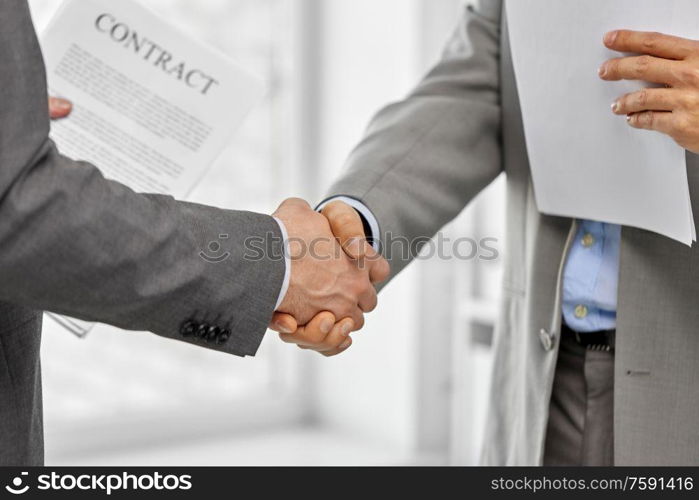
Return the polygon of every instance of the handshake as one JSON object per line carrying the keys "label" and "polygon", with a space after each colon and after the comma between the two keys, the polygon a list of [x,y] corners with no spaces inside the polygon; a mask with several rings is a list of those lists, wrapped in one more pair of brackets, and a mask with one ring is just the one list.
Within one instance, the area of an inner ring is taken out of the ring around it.
{"label": "handshake", "polygon": [[[284,224],[287,231],[287,247],[290,264],[289,287],[268,328],[279,333],[283,341],[330,356],[343,352],[352,345],[351,332],[360,330],[364,324],[363,314],[373,310],[377,304],[377,294],[374,285],[388,278],[390,271],[388,262],[367,243],[362,220],[354,208],[341,201],[329,202],[319,214],[303,200],[293,198],[284,201],[273,215]],[[63,99],[50,97],[49,102],[49,114],[52,119],[64,118],[72,112],[72,103]]]}
{"label": "handshake", "polygon": [[353,342],[349,334],[360,329],[364,326],[364,313],[370,312],[377,306],[377,293],[374,285],[388,278],[390,271],[388,262],[376,252],[366,240],[363,223],[355,209],[341,201],[333,201],[325,206],[320,213],[313,210],[305,201],[293,198],[284,201],[273,215],[285,224],[288,238],[287,249],[291,264],[288,290],[272,320],[269,328],[279,333],[283,341],[295,344],[300,348],[314,350],[326,356],[333,356],[347,350]]}

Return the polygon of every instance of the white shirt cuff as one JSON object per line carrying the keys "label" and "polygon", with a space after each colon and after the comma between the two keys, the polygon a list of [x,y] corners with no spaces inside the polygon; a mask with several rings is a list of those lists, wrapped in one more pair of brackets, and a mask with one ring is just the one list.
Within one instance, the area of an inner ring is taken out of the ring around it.
{"label": "white shirt cuff", "polygon": [[333,201],[341,201],[352,207],[360,213],[365,219],[368,222],[371,234],[372,244],[373,248],[378,252],[380,248],[379,229],[378,221],[370,209],[360,201],[346,196],[336,196],[325,201],[318,206],[316,210],[320,211],[329,203]]}
{"label": "white shirt cuff", "polygon": [[291,263],[290,252],[288,247],[289,243],[288,233],[284,224],[281,220],[274,216],[274,220],[278,223],[282,234],[285,264],[285,272],[282,286],[275,307],[275,311],[280,307],[285,297],[288,290],[290,281]]}

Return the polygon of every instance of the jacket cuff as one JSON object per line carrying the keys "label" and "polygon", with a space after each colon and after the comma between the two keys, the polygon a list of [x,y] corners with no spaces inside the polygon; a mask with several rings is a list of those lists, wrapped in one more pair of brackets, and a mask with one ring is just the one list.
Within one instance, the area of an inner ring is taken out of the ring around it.
{"label": "jacket cuff", "polygon": [[274,219],[279,226],[282,236],[283,247],[285,267],[285,271],[282,285],[275,307],[275,311],[278,310],[283,302],[289,287],[290,282],[291,262],[290,252],[288,246],[289,242],[288,233],[285,225],[282,220],[274,216]]}
{"label": "jacket cuff", "polygon": [[[202,285],[195,297],[189,297],[191,312],[180,321],[175,339],[241,356],[254,356],[264,337],[280,296],[288,268],[285,261],[284,238],[280,225],[270,216],[245,212],[222,212],[224,219],[229,218],[240,232],[234,231],[221,242],[221,255],[226,258],[207,260],[207,255],[200,254],[201,259],[205,260],[202,275]],[[208,236],[201,240],[205,249]],[[210,336],[203,335],[206,330],[212,332]],[[219,336],[213,333],[216,328]]]}

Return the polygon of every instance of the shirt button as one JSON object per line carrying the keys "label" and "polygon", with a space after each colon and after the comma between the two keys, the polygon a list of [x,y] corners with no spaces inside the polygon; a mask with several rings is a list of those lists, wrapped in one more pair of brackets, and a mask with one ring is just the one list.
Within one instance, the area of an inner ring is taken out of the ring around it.
{"label": "shirt button", "polygon": [[589,311],[588,310],[587,306],[583,305],[579,305],[575,307],[574,314],[576,318],[581,319],[587,317]]}
{"label": "shirt button", "polygon": [[595,238],[592,234],[588,233],[586,233],[582,238],[581,242],[583,246],[583,247],[588,248],[592,247],[595,243],[596,242]]}

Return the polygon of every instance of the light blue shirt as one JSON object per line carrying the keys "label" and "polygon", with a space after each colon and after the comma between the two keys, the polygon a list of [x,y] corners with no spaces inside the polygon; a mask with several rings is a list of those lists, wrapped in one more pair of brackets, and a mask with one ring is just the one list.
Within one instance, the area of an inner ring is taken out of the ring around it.
{"label": "light blue shirt", "polygon": [[585,220],[580,223],[577,233],[570,249],[563,276],[563,290],[562,311],[565,322],[572,329],[583,333],[616,328],[616,318],[621,226]]}

